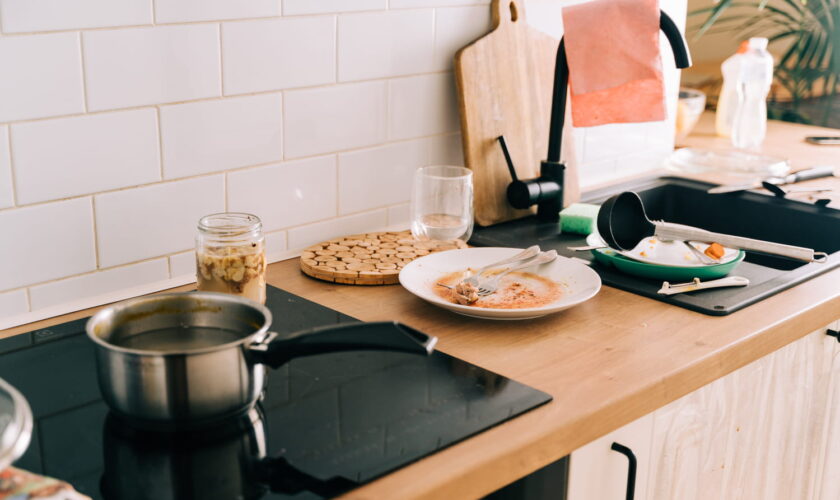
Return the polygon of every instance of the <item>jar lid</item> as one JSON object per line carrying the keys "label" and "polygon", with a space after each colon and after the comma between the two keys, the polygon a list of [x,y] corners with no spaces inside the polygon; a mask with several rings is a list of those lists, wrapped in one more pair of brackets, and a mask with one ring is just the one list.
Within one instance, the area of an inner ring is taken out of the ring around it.
{"label": "jar lid", "polygon": [[22,456],[30,443],[33,425],[33,418],[31,410],[25,398],[17,390],[2,379],[0,379],[0,471],[5,469]]}

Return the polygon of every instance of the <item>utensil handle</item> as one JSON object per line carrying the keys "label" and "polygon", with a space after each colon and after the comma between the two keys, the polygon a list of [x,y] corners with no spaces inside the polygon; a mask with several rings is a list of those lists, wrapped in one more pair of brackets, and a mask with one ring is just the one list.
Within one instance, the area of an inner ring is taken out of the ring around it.
{"label": "utensil handle", "polygon": [[557,258],[557,254],[556,250],[550,250],[545,252],[544,252],[533,258],[518,264],[509,268],[498,276],[499,277],[503,276],[513,271],[550,262]]}
{"label": "utensil handle", "polygon": [[737,236],[717,233],[685,225],[663,222],[654,222],[655,228],[655,235],[661,239],[668,240],[700,241],[709,243],[716,242],[724,246],[729,247],[788,257],[794,259],[808,262],[819,261],[815,257],[815,251],[812,249]]}
{"label": "utensil handle", "polygon": [[516,262],[523,260],[532,258],[538,255],[541,251],[539,245],[534,245],[511,257],[487,265],[483,267],[476,272],[476,276],[480,275],[487,270],[507,264]]}
{"label": "utensil handle", "polygon": [[431,354],[437,341],[436,337],[430,336],[398,322],[386,322],[356,323],[336,326],[329,326],[287,334],[278,334],[265,343],[256,343],[249,346],[249,354],[253,362],[276,368],[294,358],[325,353],[353,350],[382,350],[427,355]]}
{"label": "utensil handle", "polygon": [[785,179],[785,184],[791,184],[803,181],[820,178],[834,176],[834,166],[818,166],[799,171],[789,175]]}

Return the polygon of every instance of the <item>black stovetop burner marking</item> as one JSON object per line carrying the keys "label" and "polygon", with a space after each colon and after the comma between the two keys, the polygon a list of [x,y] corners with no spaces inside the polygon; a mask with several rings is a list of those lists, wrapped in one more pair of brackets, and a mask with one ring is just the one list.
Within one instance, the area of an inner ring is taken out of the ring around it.
{"label": "black stovetop burner marking", "polygon": [[[269,370],[268,385],[261,404],[268,456],[279,456],[305,475],[325,480],[343,478],[362,484],[550,401],[552,396],[438,351],[426,358],[406,354],[368,351],[347,352],[299,358],[276,370]],[[66,480],[93,499],[127,498],[100,490],[106,483],[106,450],[110,469],[116,458],[126,455],[113,450],[115,440],[104,431],[108,411],[101,399],[97,382],[93,345],[84,334],[86,318],[0,340],[0,377],[17,387],[29,401],[36,418],[32,444],[16,466]],[[266,305],[275,317],[272,329],[281,333],[358,320],[269,285]],[[169,450],[175,457],[164,458],[159,450],[145,451],[144,459],[178,463],[178,474],[194,473],[202,464],[178,443]],[[246,484],[242,490],[244,498],[323,498],[311,492],[284,495]],[[208,467],[206,482],[239,480],[241,474],[231,469],[220,474],[218,467]],[[132,490],[137,493],[153,484],[165,491],[166,477],[149,478]],[[189,498],[184,483],[173,486],[175,498]],[[214,457],[221,445],[200,458]]]}

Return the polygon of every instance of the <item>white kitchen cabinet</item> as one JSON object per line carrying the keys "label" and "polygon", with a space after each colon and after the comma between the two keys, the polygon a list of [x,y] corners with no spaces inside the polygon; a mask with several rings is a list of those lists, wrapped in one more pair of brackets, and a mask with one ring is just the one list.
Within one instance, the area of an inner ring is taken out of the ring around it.
{"label": "white kitchen cabinet", "polygon": [[840,344],[836,338],[826,335],[827,329],[840,330],[840,320],[818,330],[591,443],[572,453],[569,473],[568,500],[619,500],[625,498],[628,458],[610,449],[613,441],[631,447],[637,458],[635,500],[740,500],[744,499],[779,500],[840,500],[840,482],[837,475],[840,468]]}
{"label": "white kitchen cabinet", "polygon": [[826,336],[826,328],[821,328],[805,337],[712,383],[656,411],[654,417],[648,494],[651,500],[759,499],[766,500],[813,499],[838,500],[839,496],[820,496],[817,490],[821,487],[823,464],[831,446],[829,434],[840,436],[840,430],[831,430],[831,418],[840,422],[831,402],[832,366],[837,351],[834,338]]}
{"label": "white kitchen cabinet", "polygon": [[647,498],[647,477],[654,417],[652,413],[637,420],[584,446],[571,454],[569,469],[569,480],[567,494],[567,500],[591,500],[596,499],[613,500],[625,500],[628,477],[629,458],[611,448],[614,442],[631,449],[636,458],[635,499],[640,500]]}
{"label": "white kitchen cabinet", "polygon": [[[840,480],[838,480],[840,468],[840,337],[826,337],[826,341],[832,346],[832,361],[829,390],[829,404],[827,409],[826,418],[825,434],[823,440],[823,446],[820,452],[820,463],[815,473],[816,479],[812,500],[835,500],[840,499]],[[830,328],[840,336],[840,321],[836,321]]]}

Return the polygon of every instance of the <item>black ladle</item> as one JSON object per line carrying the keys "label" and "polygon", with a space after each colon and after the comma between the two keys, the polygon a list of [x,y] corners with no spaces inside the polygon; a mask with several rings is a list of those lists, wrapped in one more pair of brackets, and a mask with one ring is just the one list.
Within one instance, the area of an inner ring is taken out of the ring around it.
{"label": "black ladle", "polygon": [[709,243],[716,242],[726,247],[735,248],[782,256],[809,262],[826,262],[827,254],[806,248],[708,231],[695,227],[661,221],[652,221],[647,217],[642,200],[635,192],[624,192],[610,198],[601,205],[597,220],[598,232],[606,244],[617,250],[631,250],[637,246],[639,242],[648,237],[655,236],[662,241],[696,241]]}

